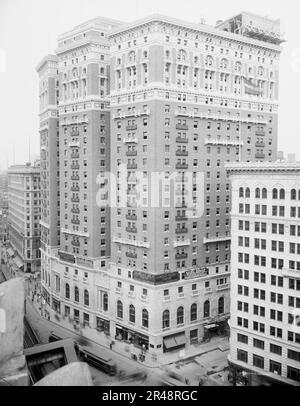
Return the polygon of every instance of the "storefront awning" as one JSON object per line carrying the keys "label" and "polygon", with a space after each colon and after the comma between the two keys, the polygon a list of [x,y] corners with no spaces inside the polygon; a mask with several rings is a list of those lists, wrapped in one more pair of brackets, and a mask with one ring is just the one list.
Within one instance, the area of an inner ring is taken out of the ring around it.
{"label": "storefront awning", "polygon": [[14,262],[18,268],[22,268],[24,265],[24,264],[20,257],[18,256],[17,255],[14,259]]}
{"label": "storefront awning", "polygon": [[176,342],[178,346],[181,345],[183,345],[187,343],[187,341],[186,337],[184,333],[183,333],[179,335],[177,335],[174,337]]}
{"label": "storefront awning", "polygon": [[207,325],[203,327],[207,329],[212,329],[218,327],[218,325],[216,324],[210,324],[212,325]]}
{"label": "storefront awning", "polygon": [[172,348],[177,346],[176,342],[174,337],[168,337],[163,340],[164,344],[164,345],[167,349]]}
{"label": "storefront awning", "polygon": [[12,248],[8,248],[7,251],[8,255],[12,257],[14,254],[14,252]]}
{"label": "storefront awning", "polygon": [[166,336],[163,341],[165,346],[167,350],[168,349],[185,345],[187,341],[184,331],[182,333],[174,335],[167,337]]}

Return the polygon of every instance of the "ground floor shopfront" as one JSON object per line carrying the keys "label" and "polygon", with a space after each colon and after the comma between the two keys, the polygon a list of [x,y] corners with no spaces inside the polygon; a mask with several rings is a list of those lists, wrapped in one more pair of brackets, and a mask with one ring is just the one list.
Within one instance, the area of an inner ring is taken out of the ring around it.
{"label": "ground floor shopfront", "polygon": [[172,356],[178,360],[192,348],[208,342],[215,336],[221,336],[226,334],[227,318],[220,320],[210,321],[206,321],[206,324],[196,324],[176,331],[168,334],[164,331],[159,335],[154,336],[144,331],[139,331],[132,326],[125,325],[120,321],[113,320],[103,314],[98,314],[90,309],[78,306],[73,302],[67,302],[53,295],[44,288],[42,290],[43,308],[47,317],[51,314],[51,319],[60,324],[65,325],[74,330],[81,336],[94,336],[99,344],[106,343],[112,349],[115,347],[122,348],[124,355],[134,360],[151,364],[156,364],[160,362],[161,356]]}

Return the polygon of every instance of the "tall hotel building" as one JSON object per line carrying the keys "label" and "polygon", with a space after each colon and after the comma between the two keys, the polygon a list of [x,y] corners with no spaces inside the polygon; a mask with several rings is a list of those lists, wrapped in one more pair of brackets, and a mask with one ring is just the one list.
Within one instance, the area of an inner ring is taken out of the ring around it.
{"label": "tall hotel building", "polygon": [[232,366],[236,380],[246,377],[250,385],[269,385],[273,383],[280,384],[300,385],[300,263],[299,259],[300,249],[300,163],[279,162],[275,163],[227,164],[227,168],[232,182],[232,234],[231,285],[230,352],[229,361]]}
{"label": "tall hotel building", "polygon": [[[54,309],[108,335],[114,340],[133,344],[129,356],[138,348],[147,349],[146,358],[155,362],[162,353],[186,348],[203,340],[208,334],[225,330],[230,308],[230,183],[224,168],[225,161],[272,161],[276,159],[280,38],[279,22],[244,13],[213,27],[201,24],[194,24],[157,15],[129,24],[114,23],[105,19],[96,19],[80,26],[59,38],[58,58],[59,96],[60,201],[61,241],[59,251],[52,250],[50,272],[42,278],[43,287]],[[107,180],[103,173],[108,170],[114,175],[117,194],[107,195]],[[151,184],[154,172],[160,174],[162,194]],[[111,201],[111,209],[98,207],[99,199]],[[153,194],[160,195],[158,204],[152,204]]]}

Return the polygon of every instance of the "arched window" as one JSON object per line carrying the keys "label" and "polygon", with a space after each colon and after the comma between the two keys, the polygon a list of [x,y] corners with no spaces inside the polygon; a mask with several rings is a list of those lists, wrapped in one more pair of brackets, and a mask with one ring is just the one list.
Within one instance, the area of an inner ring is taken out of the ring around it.
{"label": "arched window", "polygon": [[239,189],[239,197],[242,198],[244,197],[244,190],[241,186]]}
{"label": "arched window", "polygon": [[242,66],[240,62],[236,62],[235,65],[235,71],[240,72],[241,72],[241,68]]}
{"label": "arched window", "polygon": [[88,290],[84,290],[84,304],[85,306],[89,306],[89,294]]}
{"label": "arched window", "polygon": [[191,321],[196,321],[197,319],[197,304],[195,303],[191,305],[190,318]]}
{"label": "arched window", "polygon": [[74,290],[74,298],[75,302],[79,302],[79,291],[78,287],[75,287]]}
{"label": "arched window", "polygon": [[186,59],[186,52],[183,50],[179,50],[177,55],[177,59],[180,61],[185,61]]}
{"label": "arched window", "polygon": [[285,190],[284,189],[280,189],[279,196],[280,199],[283,200],[285,199]]}
{"label": "arched window", "polygon": [[212,66],[213,64],[213,57],[209,55],[207,57],[206,55],[205,61],[205,65]]}
{"label": "arched window", "polygon": [[268,189],[264,188],[262,190],[262,199],[267,199],[267,190]]}
{"label": "arched window", "polygon": [[220,297],[218,301],[218,314],[223,314],[224,312],[224,297]]}
{"label": "arched window", "polygon": [[146,328],[150,327],[149,326],[149,315],[147,310],[145,309],[143,309],[142,312],[142,326]]}
{"label": "arched window", "polygon": [[256,188],[255,191],[255,196],[256,198],[260,198],[260,188]]}
{"label": "arched window", "polygon": [[170,314],[169,310],[165,310],[163,313],[162,318],[162,325],[163,329],[168,328],[169,328],[170,324]]}
{"label": "arched window", "polygon": [[68,299],[70,299],[70,288],[69,284],[66,284],[65,287],[65,297]]}
{"label": "arched window", "polygon": [[250,198],[250,189],[248,186],[245,191],[245,196],[246,198]]}
{"label": "arched window", "polygon": [[291,192],[291,200],[296,200],[297,198],[297,194],[295,189],[292,189]]}
{"label": "arched window", "polygon": [[104,311],[108,311],[108,294],[106,293],[104,293],[103,298],[103,309]]}
{"label": "arched window", "polygon": [[209,300],[206,300],[204,303],[203,309],[204,317],[205,318],[210,316],[210,304]]}
{"label": "arched window", "polygon": [[129,321],[133,323],[135,323],[135,309],[134,305],[130,305],[129,308]]}
{"label": "arched window", "polygon": [[278,190],[277,189],[273,189],[272,194],[272,198],[274,199],[278,199]]}
{"label": "arched window", "polygon": [[121,301],[118,301],[117,304],[117,317],[122,319],[123,317],[123,305]]}
{"label": "arched window", "polygon": [[223,58],[221,61],[220,66],[221,68],[226,69],[228,67],[228,63],[227,59]]}
{"label": "arched window", "polygon": [[131,51],[128,55],[129,62],[134,62],[136,59],[136,55],[134,51]]}
{"label": "arched window", "polygon": [[184,309],[181,305],[177,310],[177,325],[183,324],[184,322]]}

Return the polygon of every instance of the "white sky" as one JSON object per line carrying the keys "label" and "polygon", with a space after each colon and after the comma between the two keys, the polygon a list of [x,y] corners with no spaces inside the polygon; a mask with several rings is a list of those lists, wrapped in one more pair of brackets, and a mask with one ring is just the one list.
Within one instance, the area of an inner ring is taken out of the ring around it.
{"label": "white sky", "polygon": [[[215,24],[216,20],[229,18],[243,10],[275,18],[281,18],[281,29],[287,41],[281,59],[279,149],[289,153],[296,153],[300,161],[300,112],[297,96],[300,92],[300,0],[253,0],[243,3],[239,0],[211,0],[207,1],[193,0],[151,0],[147,1],[129,0],[0,0],[0,169],[15,163],[24,163],[29,157],[29,138],[31,146],[31,156],[39,154],[38,113],[38,79],[35,68],[42,57],[56,49],[58,35],[91,18],[98,16],[109,17],[128,22],[153,13],[159,13],[198,23],[202,15],[208,24]],[[6,66],[4,66],[3,54],[6,58]]]}

